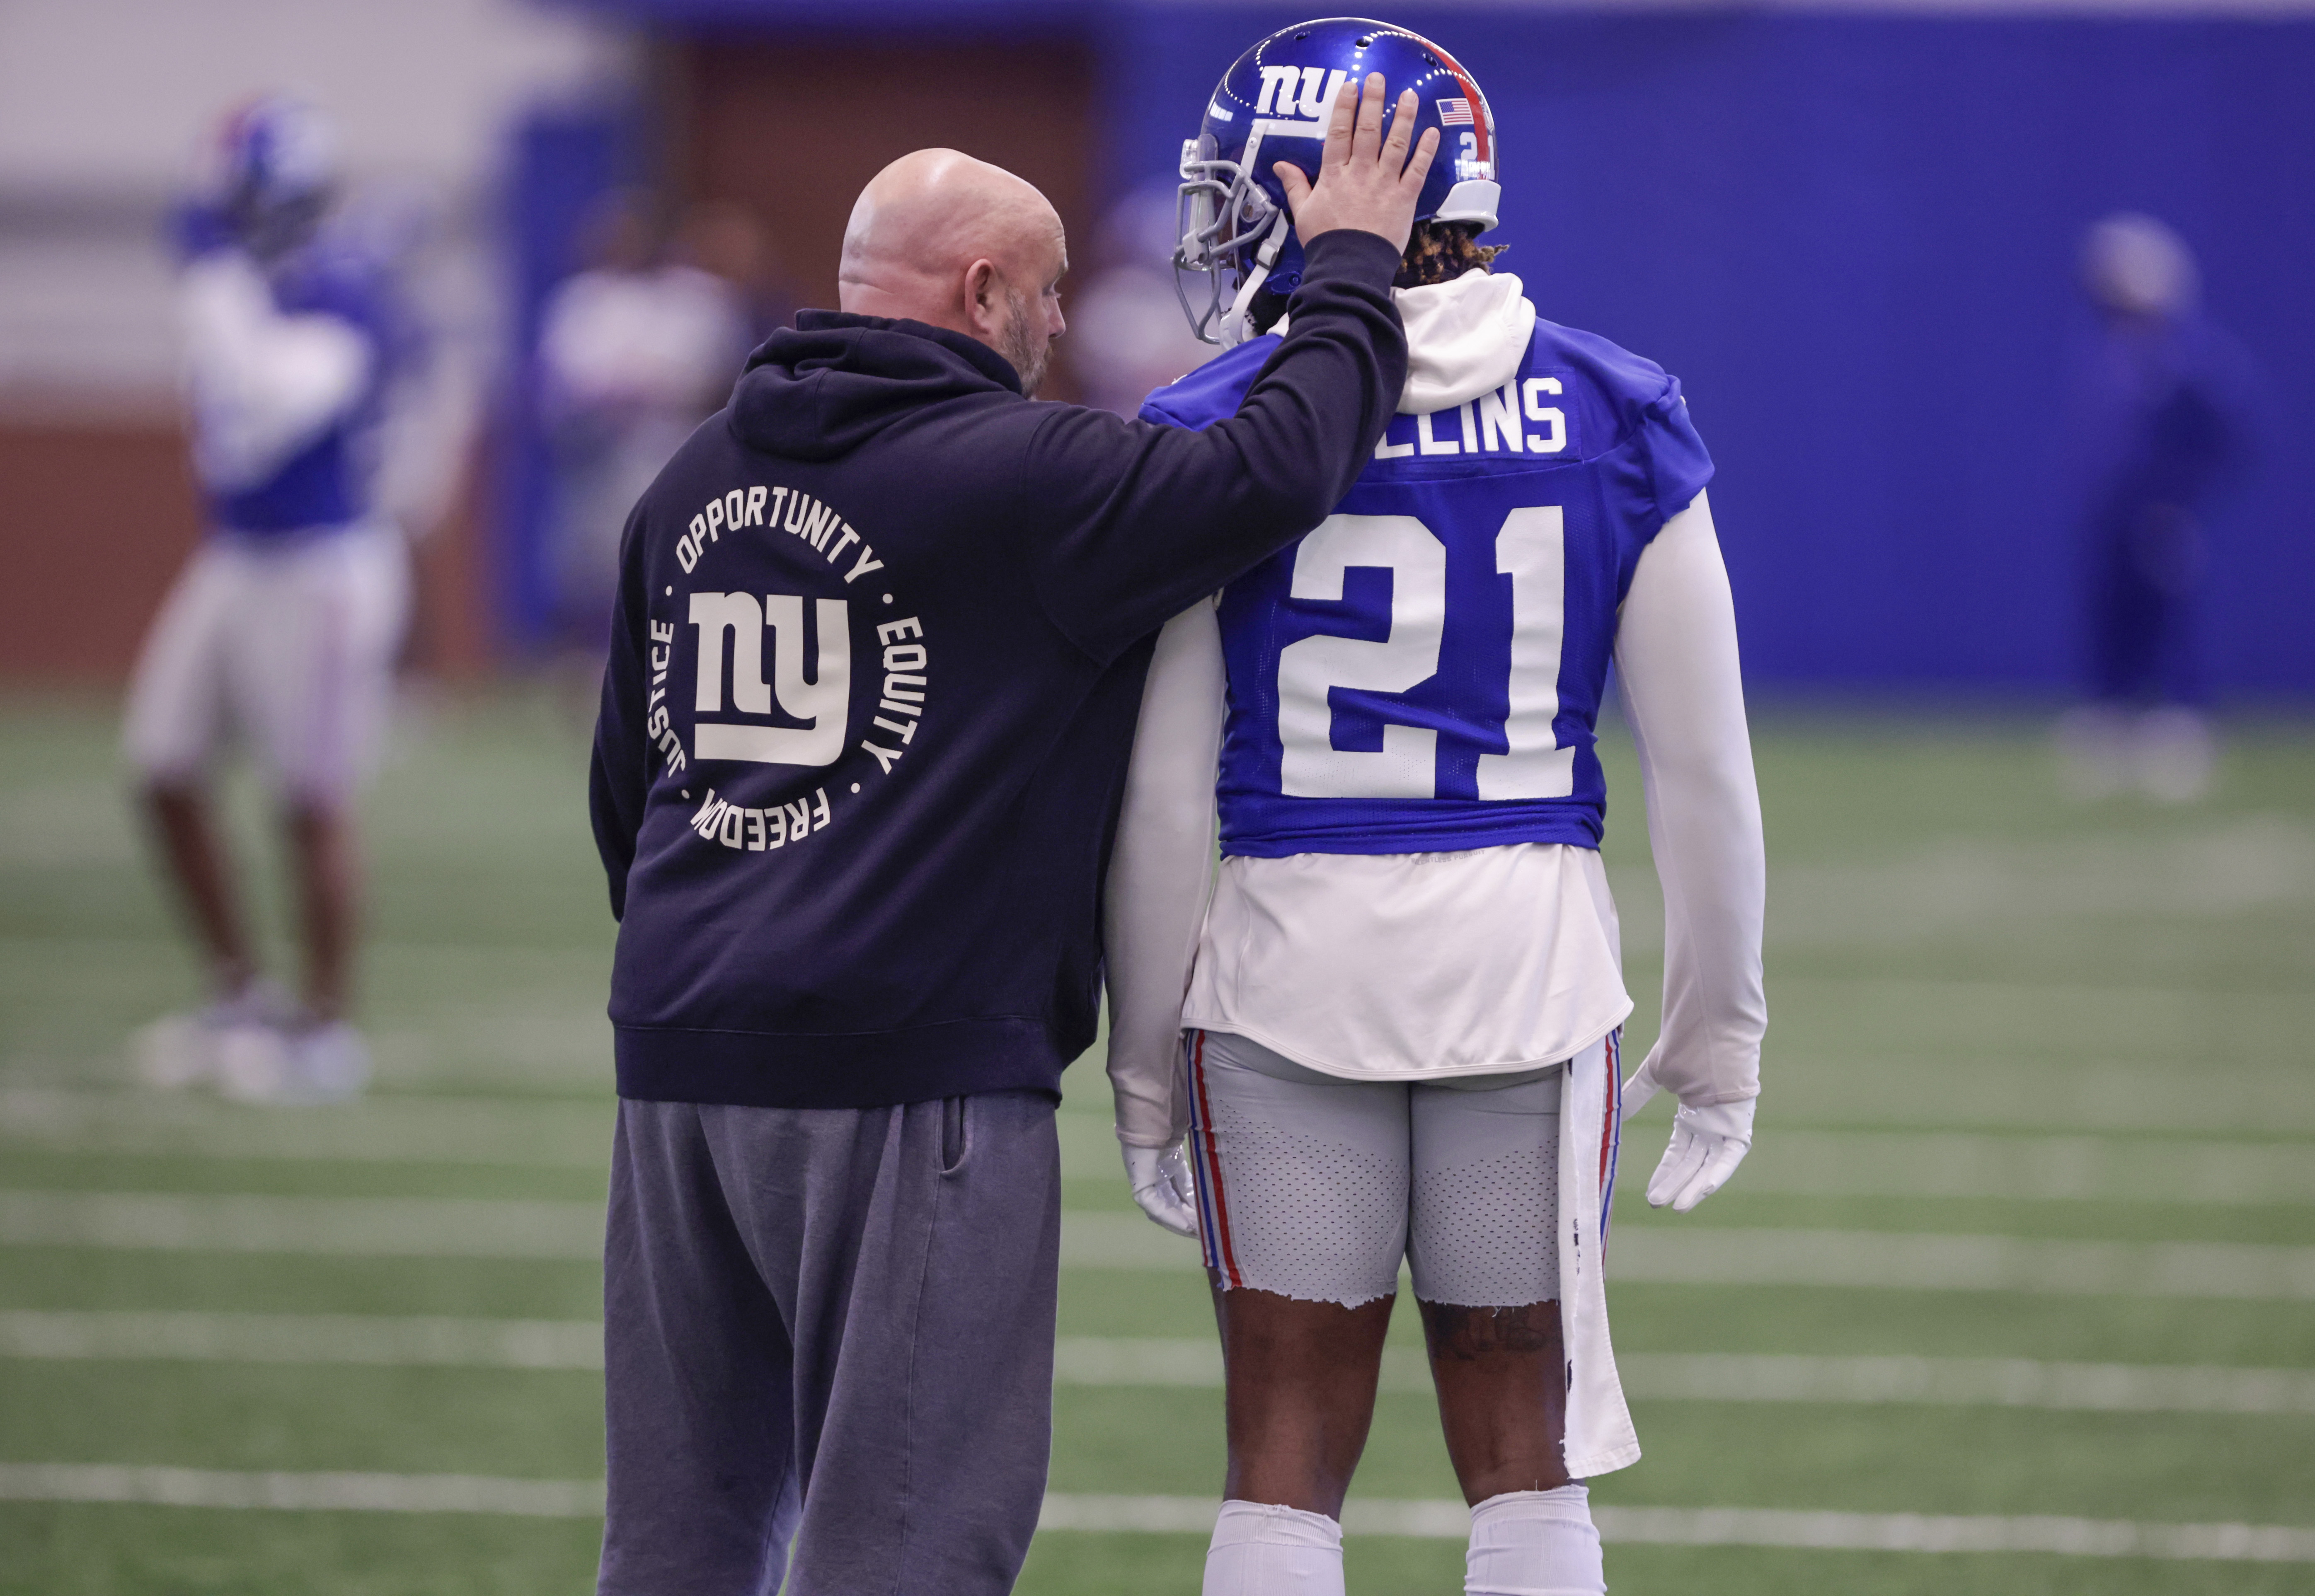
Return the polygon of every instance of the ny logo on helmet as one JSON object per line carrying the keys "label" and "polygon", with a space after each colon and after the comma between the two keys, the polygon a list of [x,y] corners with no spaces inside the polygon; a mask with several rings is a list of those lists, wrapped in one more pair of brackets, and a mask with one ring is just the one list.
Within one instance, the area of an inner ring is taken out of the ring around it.
{"label": "ny logo on helmet", "polygon": [[1261,66],[1262,83],[1256,116],[1317,121],[1328,113],[1349,73],[1320,66]]}

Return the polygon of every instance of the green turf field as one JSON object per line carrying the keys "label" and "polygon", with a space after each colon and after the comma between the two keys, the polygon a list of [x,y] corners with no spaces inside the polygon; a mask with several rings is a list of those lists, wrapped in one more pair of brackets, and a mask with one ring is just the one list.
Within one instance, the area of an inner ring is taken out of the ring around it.
{"label": "green turf field", "polygon": [[[1671,1114],[1654,1104],[1628,1143],[1610,1296],[1646,1459],[1594,1485],[1619,1592],[2278,1592],[2315,1589],[2315,745],[2305,725],[2239,728],[2218,799],[2184,812],[2062,802],[2039,727],[2024,722],[1769,716],[1758,743],[1772,860],[1767,1086],[1757,1150],[1731,1188],[1681,1221],[1638,1201]],[[370,806],[377,880],[365,1014],[379,1055],[379,1089],[354,1109],[261,1112],[137,1090],[121,1058],[128,1033],[194,992],[120,800],[103,705],[22,698],[0,707],[0,1592],[543,1593],[590,1588],[600,1441],[595,1242],[611,1111],[603,1004],[611,930],[584,825],[582,741],[545,700],[510,693],[416,715]],[[1069,1216],[1052,1503],[1021,1588],[1035,1593],[1194,1592],[1204,1533],[1221,1464],[1210,1314],[1193,1253],[1134,1215],[1116,1171],[1097,1060],[1072,1070],[1063,1122]],[[1454,1493],[1403,1316],[1372,1441],[1349,1513],[1348,1579],[1362,1596],[1460,1589]],[[1639,1010],[1627,1040],[1634,1061],[1652,1033],[1660,929],[1628,750],[1618,744],[1610,851]]]}

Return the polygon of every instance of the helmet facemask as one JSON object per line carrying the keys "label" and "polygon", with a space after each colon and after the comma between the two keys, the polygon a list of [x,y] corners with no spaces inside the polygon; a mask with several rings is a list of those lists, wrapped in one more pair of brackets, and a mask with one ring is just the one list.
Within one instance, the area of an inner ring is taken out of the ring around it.
{"label": "helmet facemask", "polygon": [[[1211,134],[1184,142],[1179,171],[1182,181],[1177,191],[1177,244],[1173,258],[1177,294],[1195,337],[1205,342],[1229,348],[1248,336],[1247,309],[1284,244],[1291,220],[1238,163],[1216,158]],[[1203,276],[1202,307],[1193,300],[1184,273]]]}

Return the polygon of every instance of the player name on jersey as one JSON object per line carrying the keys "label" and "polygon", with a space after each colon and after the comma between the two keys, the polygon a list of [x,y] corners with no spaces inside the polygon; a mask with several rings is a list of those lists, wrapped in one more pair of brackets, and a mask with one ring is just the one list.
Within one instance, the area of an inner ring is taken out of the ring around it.
{"label": "player name on jersey", "polygon": [[[1376,460],[1496,453],[1556,455],[1570,449],[1571,433],[1566,410],[1547,401],[1564,393],[1562,378],[1541,376],[1508,380],[1501,389],[1487,392],[1449,410],[1395,417],[1373,452]],[[1440,428],[1455,427],[1452,434],[1441,435]]]}

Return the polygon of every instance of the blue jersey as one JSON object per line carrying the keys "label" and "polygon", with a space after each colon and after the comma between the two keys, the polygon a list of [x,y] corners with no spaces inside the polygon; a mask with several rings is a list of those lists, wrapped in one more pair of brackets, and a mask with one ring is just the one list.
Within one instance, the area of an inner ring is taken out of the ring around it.
{"label": "blue jersey", "polygon": [[283,315],[330,315],[355,328],[371,346],[370,366],[361,392],[323,429],[259,481],[208,490],[208,504],[211,524],[245,536],[262,537],[357,524],[372,511],[377,430],[387,387],[411,352],[412,329],[396,314],[386,272],[378,264],[325,239],[299,252],[266,273],[277,310]]}
{"label": "blue jersey", "polygon": [[[1643,548],[1707,483],[1713,469],[1673,377],[1602,339],[1539,320],[1517,374],[1501,388],[1434,415],[1398,415],[1338,511],[1310,534],[1228,585],[1220,603],[1229,701],[1218,791],[1225,854],[1272,857],[1306,853],[1397,854],[1539,842],[1596,847],[1602,834],[1606,789],[1593,744],[1619,607]],[[1270,335],[1244,343],[1147,400],[1143,419],[1199,429],[1231,413],[1279,341]]]}

